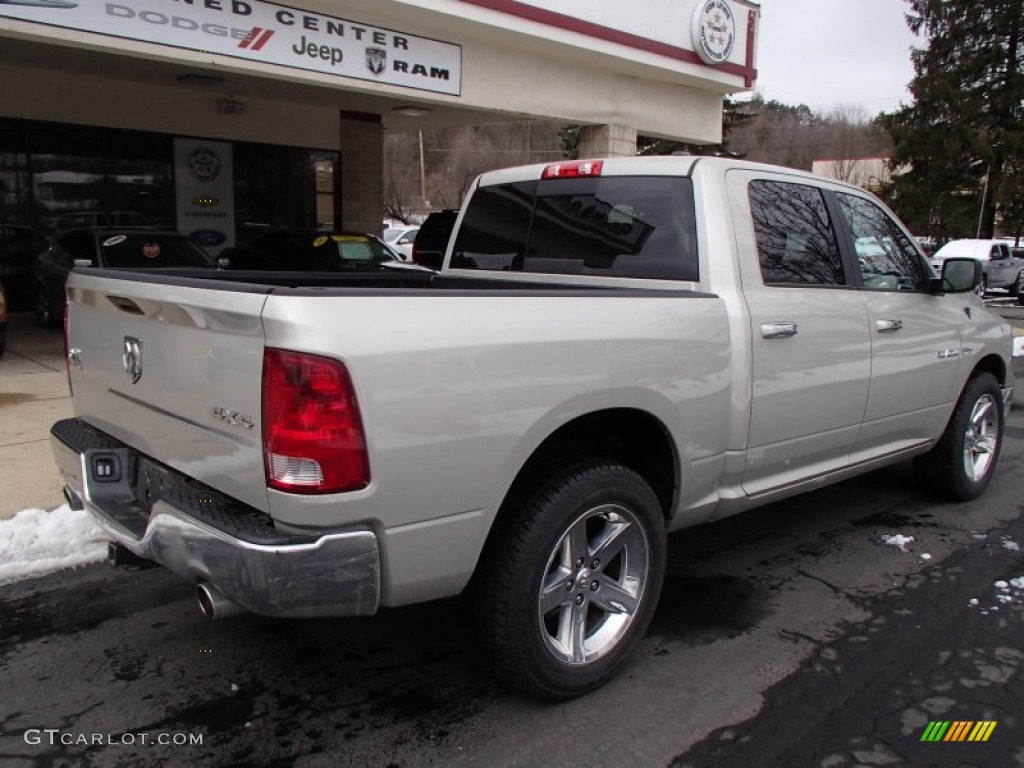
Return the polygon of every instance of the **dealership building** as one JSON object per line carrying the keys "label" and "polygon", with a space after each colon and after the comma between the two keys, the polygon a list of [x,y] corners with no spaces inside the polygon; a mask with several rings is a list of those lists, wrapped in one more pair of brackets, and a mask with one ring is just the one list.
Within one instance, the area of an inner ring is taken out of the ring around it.
{"label": "dealership building", "polygon": [[0,224],[26,224],[48,239],[70,228],[93,225],[157,225],[177,227],[213,250],[243,239],[248,227],[328,228],[378,232],[381,220],[384,133],[528,118],[563,120],[581,125],[581,156],[632,154],[637,133],[707,143],[720,141],[722,97],[754,87],[759,5],[742,0],[630,0],[549,0],[295,0],[289,5],[251,0],[0,0]]}

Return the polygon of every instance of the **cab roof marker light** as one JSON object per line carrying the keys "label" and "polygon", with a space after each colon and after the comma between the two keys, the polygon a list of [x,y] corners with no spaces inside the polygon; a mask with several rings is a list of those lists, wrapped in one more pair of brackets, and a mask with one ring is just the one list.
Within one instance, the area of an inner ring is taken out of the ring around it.
{"label": "cab roof marker light", "polygon": [[542,180],[565,178],[596,177],[601,175],[603,161],[577,161],[547,165],[544,169],[541,176]]}

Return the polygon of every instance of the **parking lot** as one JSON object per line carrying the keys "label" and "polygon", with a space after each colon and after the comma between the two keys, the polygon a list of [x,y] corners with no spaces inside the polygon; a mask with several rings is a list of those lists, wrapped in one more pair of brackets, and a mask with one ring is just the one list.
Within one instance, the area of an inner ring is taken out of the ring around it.
{"label": "parking lot", "polygon": [[[1,753],[5,765],[246,765],[665,765],[694,766],[916,764],[1024,765],[1018,705],[1024,692],[1023,581],[1024,526],[1019,491],[1024,473],[1024,424],[1019,407],[1011,415],[998,476],[982,500],[964,505],[934,504],[917,492],[909,466],[890,468],[807,496],[672,537],[667,585],[654,626],[624,676],[585,698],[555,707],[525,699],[500,687],[477,657],[462,604],[455,600],[383,612],[373,619],[289,622],[244,615],[210,623],[197,609],[191,587],[161,569],[94,565],[0,587]],[[28,506],[55,507],[61,500],[45,434],[51,422],[70,413],[60,333],[36,330],[27,315],[14,316],[9,353],[0,363],[0,459],[5,517]],[[998,722],[988,743],[949,746],[920,743],[921,730],[935,719]],[[893,534],[914,537],[906,552],[882,542]],[[998,310],[1018,323],[1024,312],[1006,305]],[[1000,592],[995,583],[1022,584]]]}

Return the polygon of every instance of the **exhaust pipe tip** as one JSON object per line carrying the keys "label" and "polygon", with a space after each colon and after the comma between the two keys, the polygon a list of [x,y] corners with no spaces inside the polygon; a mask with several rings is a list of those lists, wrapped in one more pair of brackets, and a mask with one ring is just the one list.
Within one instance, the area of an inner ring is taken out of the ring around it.
{"label": "exhaust pipe tip", "polygon": [[230,600],[215,587],[201,582],[197,587],[197,599],[199,607],[204,616],[210,619],[218,619],[244,612],[243,608]]}

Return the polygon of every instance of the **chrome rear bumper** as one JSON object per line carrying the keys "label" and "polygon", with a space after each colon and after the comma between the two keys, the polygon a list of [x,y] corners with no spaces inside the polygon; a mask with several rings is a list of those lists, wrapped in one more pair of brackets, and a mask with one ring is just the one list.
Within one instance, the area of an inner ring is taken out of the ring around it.
{"label": "chrome rear bumper", "polygon": [[[79,420],[70,419],[55,424],[50,434],[56,462],[65,482],[65,496],[72,507],[85,510],[112,539],[138,555],[157,562],[194,583],[209,583],[243,608],[262,615],[297,618],[302,617],[370,615],[377,611],[380,593],[380,560],[376,534],[369,530],[347,530],[306,538],[279,535],[269,521],[252,522],[263,514],[242,505],[155,462]],[[156,499],[149,504],[139,503],[142,466],[161,476],[158,490],[151,490],[148,470],[146,492]],[[115,461],[122,481],[96,480],[96,461]]]}

